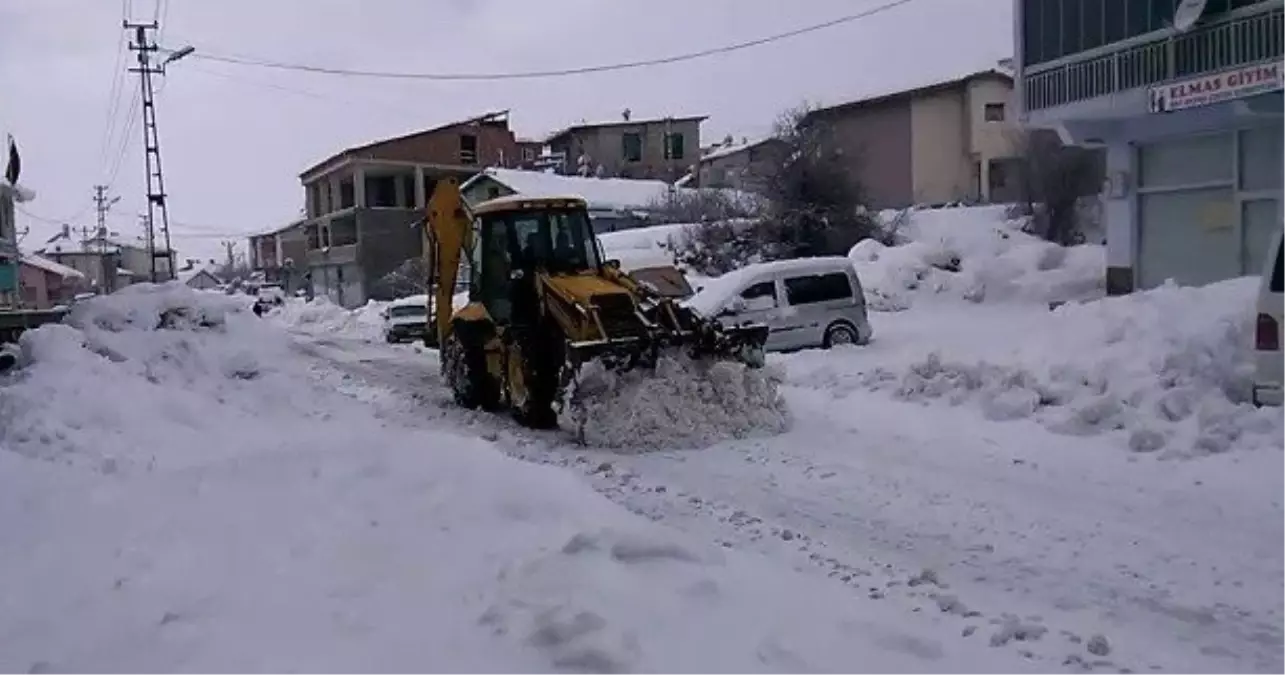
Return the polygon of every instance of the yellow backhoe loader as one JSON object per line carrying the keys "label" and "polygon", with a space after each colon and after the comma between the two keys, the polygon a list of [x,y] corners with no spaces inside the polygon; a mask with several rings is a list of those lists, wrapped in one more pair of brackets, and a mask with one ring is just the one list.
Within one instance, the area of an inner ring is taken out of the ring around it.
{"label": "yellow backhoe loader", "polygon": [[[489,200],[471,209],[462,196],[456,179],[439,180],[427,204],[425,253],[429,279],[430,315],[434,319],[443,375],[458,405],[493,410],[508,408],[522,425],[539,428],[556,427],[559,407],[581,365],[595,358],[616,369],[654,366],[661,353],[682,353],[693,359],[736,359],[754,368],[762,365],[767,326],[724,327],[683,307],[670,295],[621,271],[617,262],[607,260],[590,224],[586,202],[577,197],[529,198],[518,195]],[[469,278],[467,304],[453,311],[452,300],[466,253]]]}

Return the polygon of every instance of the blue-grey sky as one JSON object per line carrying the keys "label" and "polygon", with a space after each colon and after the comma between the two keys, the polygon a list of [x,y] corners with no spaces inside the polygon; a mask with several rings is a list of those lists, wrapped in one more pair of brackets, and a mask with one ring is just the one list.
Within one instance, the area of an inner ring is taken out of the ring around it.
{"label": "blue-grey sky", "polygon": [[[453,82],[370,80],[248,68],[190,58],[171,66],[156,104],[175,244],[181,255],[207,257],[221,251],[219,241],[286,223],[303,203],[298,171],[346,146],[415,130],[492,109],[508,108],[517,134],[534,138],[581,119],[614,119],[627,107],[638,117],[671,114],[707,114],[702,143],[723,137],[764,134],[780,111],[806,101],[831,103],[992,65],[1012,52],[1011,3],[1006,0],[915,0],[881,15],[753,49],[656,68],[533,81]],[[145,204],[140,125],[130,103],[137,95],[136,76],[124,74],[113,102],[113,81],[130,57],[121,62],[123,9],[134,19],[151,20],[161,2],[162,46],[194,45],[199,51],[356,69],[464,72],[552,69],[664,56],[765,36],[885,4],[883,0],[120,0],[0,0],[0,129],[14,134],[24,155],[23,184],[38,193],[27,212],[77,226],[92,225],[92,185],[110,180],[120,199],[108,223],[119,232],[138,233],[137,215]],[[32,228],[23,246],[34,248],[57,226],[19,214],[20,225]]]}

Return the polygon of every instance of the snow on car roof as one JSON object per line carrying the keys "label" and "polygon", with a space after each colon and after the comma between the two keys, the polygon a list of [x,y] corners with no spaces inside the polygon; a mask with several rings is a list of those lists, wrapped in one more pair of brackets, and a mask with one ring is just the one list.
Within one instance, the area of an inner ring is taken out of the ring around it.
{"label": "snow on car roof", "polygon": [[428,300],[426,294],[419,294],[396,299],[388,303],[389,307],[411,306],[418,305],[422,306],[427,304]]}
{"label": "snow on car roof", "polygon": [[714,278],[708,280],[697,293],[685,301],[686,306],[703,315],[710,316],[721,310],[734,294],[739,292],[746,283],[758,277],[785,272],[826,272],[844,269],[853,269],[851,259],[839,256],[820,256],[815,257],[781,260],[750,264]]}

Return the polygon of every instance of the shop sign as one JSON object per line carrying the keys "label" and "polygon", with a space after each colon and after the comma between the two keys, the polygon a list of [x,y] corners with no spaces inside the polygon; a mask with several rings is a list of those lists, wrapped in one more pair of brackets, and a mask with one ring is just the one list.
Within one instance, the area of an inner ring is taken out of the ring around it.
{"label": "shop sign", "polygon": [[1170,112],[1204,106],[1281,90],[1285,84],[1285,65],[1279,62],[1255,65],[1204,76],[1177,81],[1153,87],[1149,91],[1149,108],[1152,113]]}

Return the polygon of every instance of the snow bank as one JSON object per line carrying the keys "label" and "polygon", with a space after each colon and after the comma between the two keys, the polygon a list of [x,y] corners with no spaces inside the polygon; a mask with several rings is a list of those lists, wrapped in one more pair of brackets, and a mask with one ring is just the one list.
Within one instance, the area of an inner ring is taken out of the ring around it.
{"label": "snow bank", "polygon": [[1105,248],[1094,244],[1063,248],[1021,232],[1022,221],[1006,219],[1006,206],[984,206],[881,213],[884,221],[903,220],[898,232],[906,242],[890,248],[870,239],[860,242],[850,252],[873,310],[903,311],[921,297],[932,296],[981,302],[1002,301],[1059,302],[1099,297],[1105,286]]}
{"label": "snow bank", "polygon": [[295,330],[313,334],[328,334],[346,338],[373,341],[383,339],[383,321],[381,314],[388,303],[372,301],[357,309],[349,310],[335,304],[325,297],[319,297],[309,301],[289,299],[283,307],[272,312],[270,316]]}
{"label": "snow bank", "polygon": [[567,427],[574,430],[580,442],[590,446],[623,450],[668,450],[706,447],[723,440],[783,432],[789,428],[790,414],[777,388],[782,375],[774,369],[751,369],[740,363],[724,361],[698,363],[688,358],[664,356],[658,361],[655,370],[612,371],[596,360],[585,365],[569,398]]}
{"label": "snow bank", "polygon": [[979,406],[986,417],[995,420],[1031,419],[1057,433],[1079,435],[1118,433],[1122,443],[1135,452],[1161,452],[1165,456],[1196,456],[1236,449],[1280,448],[1284,430],[1278,411],[1257,409],[1249,403],[1252,366],[1253,305],[1258,279],[1242,278],[1200,288],[1165,287],[1124,297],[1064,305],[1051,312],[1022,314],[1020,322],[1007,322],[992,314],[972,316],[971,321],[989,324],[970,335],[968,327],[941,316],[937,325],[917,325],[909,330],[934,333],[940,340],[923,350],[908,350],[897,359],[871,353],[869,365],[856,357],[823,362],[805,354],[791,361],[791,383],[825,387],[861,385],[912,401],[944,400],[954,405],[967,403]]}
{"label": "snow bank", "polygon": [[168,286],[135,288],[78,305],[65,325],[44,326],[23,335],[24,368],[0,382],[0,524],[7,541],[0,551],[0,635],[19,636],[0,650],[0,670],[10,672],[91,671],[189,671],[542,672],[553,670],[634,671],[780,671],[868,669],[874,671],[1021,671],[1018,657],[963,640],[956,629],[923,616],[834,594],[831,583],[749,555],[700,543],[622,510],[566,471],[512,461],[480,438],[443,431],[411,401],[381,395],[349,396],[356,386],[332,370],[319,370],[280,327],[219,296]]}

